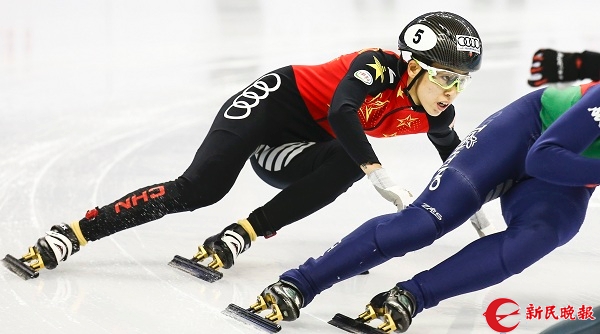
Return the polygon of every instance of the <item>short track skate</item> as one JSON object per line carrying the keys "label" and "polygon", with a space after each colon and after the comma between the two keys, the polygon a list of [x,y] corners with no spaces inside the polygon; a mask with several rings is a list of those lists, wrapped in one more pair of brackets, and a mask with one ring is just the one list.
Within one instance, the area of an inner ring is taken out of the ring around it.
{"label": "short track skate", "polygon": [[213,261],[206,266],[198,263],[211,256],[202,245],[200,246],[197,254],[190,259],[185,258],[176,254],[174,257],[168,264],[173,267],[183,271],[203,280],[211,283],[221,279],[224,274],[216,270],[223,266],[219,257],[215,254],[212,255]]}
{"label": "short track skate", "polygon": [[263,297],[259,296],[256,303],[246,309],[231,303],[222,313],[242,322],[267,332],[274,333],[281,331],[281,326],[277,322],[283,320],[283,315],[275,303],[271,305],[272,312],[264,317],[257,314],[269,308]]}
{"label": "short track skate", "polygon": [[393,320],[387,314],[383,314],[385,321],[377,327],[374,327],[368,324],[371,321],[378,318],[377,314],[371,305],[367,305],[366,310],[356,318],[351,318],[338,312],[328,323],[347,332],[363,334],[381,334],[390,333],[397,328]]}
{"label": "short track skate", "polygon": [[2,261],[4,266],[17,275],[26,280],[30,279],[37,278],[39,275],[38,271],[43,267],[43,262],[42,262],[38,252],[32,247],[30,247],[29,252],[22,257],[18,259],[8,253]]}

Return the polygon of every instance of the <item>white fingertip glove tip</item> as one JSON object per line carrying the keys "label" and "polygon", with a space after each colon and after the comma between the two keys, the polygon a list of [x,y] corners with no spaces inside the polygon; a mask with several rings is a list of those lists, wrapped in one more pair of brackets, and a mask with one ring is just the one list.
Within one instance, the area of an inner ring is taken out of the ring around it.
{"label": "white fingertip glove tip", "polygon": [[412,193],[409,191],[405,189],[398,186],[394,186],[394,187],[386,189],[386,190],[394,192],[397,196],[397,199],[393,202],[396,206],[399,212],[405,208],[410,204],[412,203],[414,199]]}

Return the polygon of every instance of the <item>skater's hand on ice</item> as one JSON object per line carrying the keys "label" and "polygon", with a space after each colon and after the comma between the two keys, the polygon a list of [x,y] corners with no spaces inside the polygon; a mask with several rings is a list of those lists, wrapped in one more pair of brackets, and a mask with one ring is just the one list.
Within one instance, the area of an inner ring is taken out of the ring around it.
{"label": "skater's hand on ice", "polygon": [[398,211],[402,210],[412,202],[414,198],[408,190],[404,189],[397,185],[392,180],[387,173],[385,169],[379,168],[368,174],[368,177],[376,189],[383,198],[391,202],[396,206]]}
{"label": "skater's hand on ice", "polygon": [[581,66],[581,53],[571,53],[561,52],[551,49],[540,49],[533,55],[530,71],[531,75],[528,80],[528,84],[533,87],[537,87],[549,83],[574,81],[578,79]]}

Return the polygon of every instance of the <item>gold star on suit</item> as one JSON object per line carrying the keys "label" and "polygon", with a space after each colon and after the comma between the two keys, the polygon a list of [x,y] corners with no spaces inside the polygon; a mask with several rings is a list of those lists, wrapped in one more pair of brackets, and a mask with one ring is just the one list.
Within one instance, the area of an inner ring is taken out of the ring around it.
{"label": "gold star on suit", "polygon": [[419,119],[415,118],[414,118],[410,115],[409,114],[406,118],[402,119],[397,119],[399,123],[398,123],[397,127],[401,127],[404,126],[410,128],[413,122],[417,121]]}
{"label": "gold star on suit", "polygon": [[381,78],[381,81],[383,84],[384,80],[384,73],[386,70],[386,69],[379,61],[375,56],[373,56],[375,63],[371,64],[366,64],[374,69],[375,69],[375,80],[378,80],[376,79]]}
{"label": "gold star on suit", "polygon": [[399,84],[397,92],[397,95],[395,96],[400,97],[404,97],[402,86],[403,85]]}

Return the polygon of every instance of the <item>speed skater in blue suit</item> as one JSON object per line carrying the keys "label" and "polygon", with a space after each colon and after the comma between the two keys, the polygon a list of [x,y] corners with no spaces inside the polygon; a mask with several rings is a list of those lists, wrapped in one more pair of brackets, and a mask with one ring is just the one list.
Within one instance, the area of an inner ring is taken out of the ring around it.
{"label": "speed skater in blue suit", "polygon": [[301,308],[306,307],[320,293],[338,283],[394,258],[427,246],[462,224],[485,203],[498,198],[507,227],[504,231],[486,236],[471,243],[457,253],[430,269],[416,274],[412,279],[398,282],[394,287],[373,297],[363,315],[365,322],[378,318],[385,322],[379,327],[387,332],[405,332],[416,315],[446,299],[493,286],[522,271],[574,237],[578,232],[584,220],[589,200],[600,179],[600,84],[593,82],[563,89],[548,87],[528,93],[487,118],[467,136],[436,172],[423,192],[404,210],[370,219],[317,258],[310,258],[297,268],[284,272],[277,283],[269,285],[259,296],[255,310],[270,308],[278,315],[272,319],[291,321],[299,317]]}

